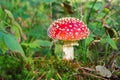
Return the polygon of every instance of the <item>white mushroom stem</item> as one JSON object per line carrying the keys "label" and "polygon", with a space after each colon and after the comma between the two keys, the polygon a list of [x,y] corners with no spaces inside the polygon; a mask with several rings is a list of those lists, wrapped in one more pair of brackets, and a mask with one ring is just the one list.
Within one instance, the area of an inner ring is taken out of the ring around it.
{"label": "white mushroom stem", "polygon": [[63,60],[73,60],[74,58],[74,47],[72,46],[77,45],[78,47],[78,43],[76,42],[70,41],[72,42],[65,42],[63,46],[63,54],[64,52],[63,56]]}

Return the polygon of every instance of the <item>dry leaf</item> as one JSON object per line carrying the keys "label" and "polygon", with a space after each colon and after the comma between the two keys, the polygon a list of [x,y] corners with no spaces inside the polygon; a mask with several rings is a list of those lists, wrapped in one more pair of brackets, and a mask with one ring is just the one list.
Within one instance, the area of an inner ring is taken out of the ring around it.
{"label": "dry leaf", "polygon": [[96,67],[96,71],[99,72],[100,75],[104,77],[110,78],[112,75],[112,74],[106,67],[99,65],[97,66]]}

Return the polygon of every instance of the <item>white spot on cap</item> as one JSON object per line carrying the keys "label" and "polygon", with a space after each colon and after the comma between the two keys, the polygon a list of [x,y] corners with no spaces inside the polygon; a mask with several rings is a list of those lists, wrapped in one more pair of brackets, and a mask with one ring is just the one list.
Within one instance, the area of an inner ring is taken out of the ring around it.
{"label": "white spot on cap", "polygon": [[83,24],[82,27],[85,27]]}
{"label": "white spot on cap", "polygon": [[52,23],[50,27],[53,26],[55,26],[54,22],[53,25]]}
{"label": "white spot on cap", "polygon": [[60,20],[59,24],[63,23],[61,22]]}
{"label": "white spot on cap", "polygon": [[66,30],[69,31],[69,29]]}
{"label": "white spot on cap", "polygon": [[61,28],[58,29],[61,30]]}
{"label": "white spot on cap", "polygon": [[73,29],[70,30],[73,31]]}
{"label": "white spot on cap", "polygon": [[68,22],[71,23],[71,21]]}
{"label": "white spot on cap", "polygon": [[64,31],[66,29],[60,29]]}
{"label": "white spot on cap", "polygon": [[72,32],[69,33],[72,34]]}
{"label": "white spot on cap", "polygon": [[78,28],[79,31],[82,29]]}
{"label": "white spot on cap", "polygon": [[65,29],[67,28],[66,26]]}
{"label": "white spot on cap", "polygon": [[72,27],[72,25],[69,25],[69,27]]}
{"label": "white spot on cap", "polygon": [[77,26],[76,23],[74,26],[78,27]]}
{"label": "white spot on cap", "polygon": [[75,35],[78,35],[78,32],[76,32]]}
{"label": "white spot on cap", "polygon": [[75,27],[72,29],[77,29]]}
{"label": "white spot on cap", "polygon": [[56,27],[57,28],[59,28],[58,24]]}
{"label": "white spot on cap", "polygon": [[82,30],[85,30],[83,27]]}

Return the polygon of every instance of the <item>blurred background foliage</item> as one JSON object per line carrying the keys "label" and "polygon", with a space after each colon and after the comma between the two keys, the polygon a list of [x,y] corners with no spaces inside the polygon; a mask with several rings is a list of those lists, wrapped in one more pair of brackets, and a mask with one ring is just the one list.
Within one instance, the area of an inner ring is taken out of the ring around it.
{"label": "blurred background foliage", "polygon": [[[98,79],[90,76],[84,76],[78,69],[79,66],[88,66],[88,67],[92,66],[92,68],[99,64],[101,65],[105,65],[107,67],[111,67],[114,62],[114,66],[120,66],[120,23],[120,1],[118,0],[1,0],[0,3],[0,66],[0,79],[5,80],[21,80],[22,77],[26,80],[34,80],[38,79],[39,80],[44,79],[53,80],[51,79],[60,80],[65,80],[68,78],[71,80],[82,80],[82,79],[86,80],[91,79],[89,80],[93,80]],[[57,41],[54,45],[52,39],[49,38],[47,34],[47,30],[51,23],[55,20],[63,17],[75,17],[79,19],[82,19],[90,30],[90,34],[88,38],[84,40],[80,40],[79,42],[79,46],[75,46],[75,63],[73,63],[65,62],[61,60],[62,54],[62,48],[63,42],[61,41]],[[82,74],[80,75],[71,75],[75,73]],[[118,76],[120,80],[120,73],[116,73]]]}

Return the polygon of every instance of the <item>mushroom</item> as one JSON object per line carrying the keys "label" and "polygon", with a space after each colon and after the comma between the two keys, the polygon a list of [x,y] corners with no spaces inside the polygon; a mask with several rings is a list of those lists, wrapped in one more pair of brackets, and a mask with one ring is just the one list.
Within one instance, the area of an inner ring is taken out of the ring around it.
{"label": "mushroom", "polygon": [[48,29],[48,36],[53,39],[63,40],[64,41],[63,50],[64,54],[63,55],[63,60],[73,60],[74,58],[74,50],[73,46],[77,45],[78,47],[79,43],[78,45],[78,40],[84,39],[88,37],[89,33],[89,30],[83,22],[78,19],[70,17],[64,17],[66,18],[62,18],[57,20],[52,23]]}

